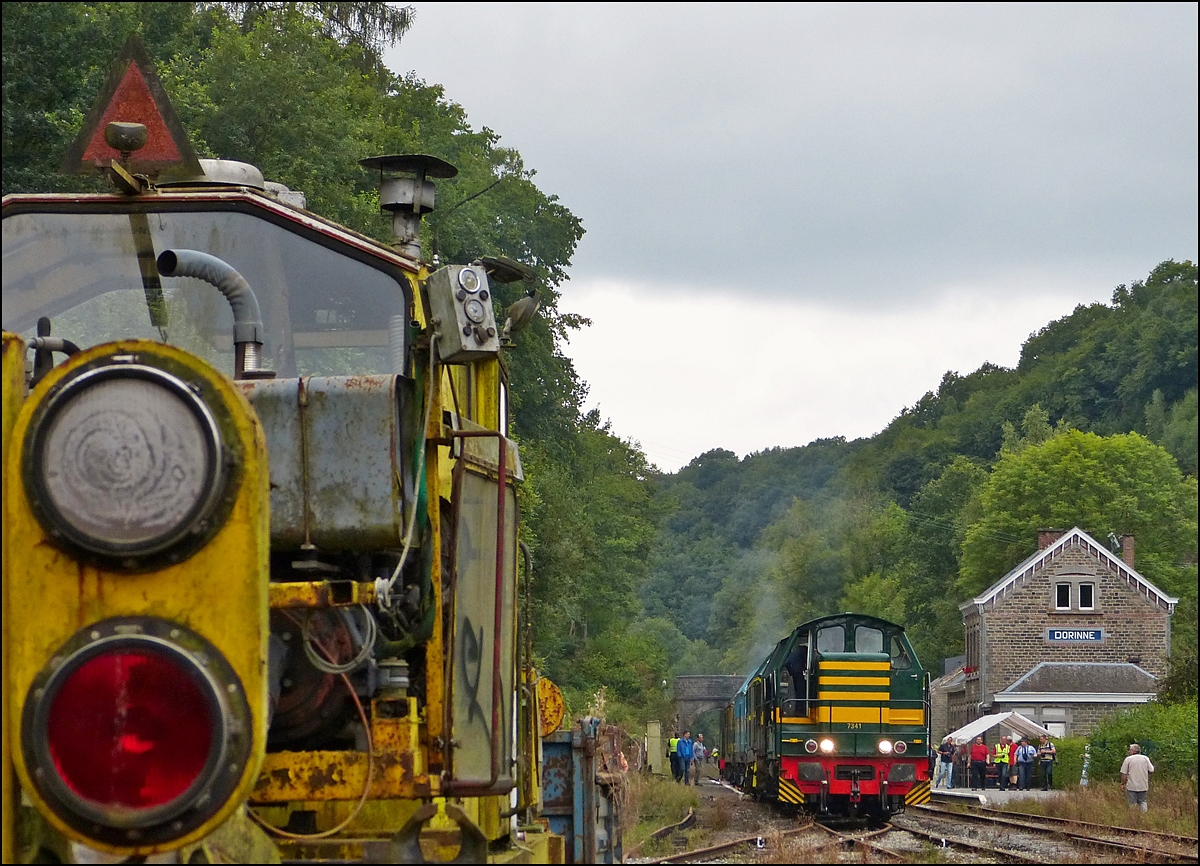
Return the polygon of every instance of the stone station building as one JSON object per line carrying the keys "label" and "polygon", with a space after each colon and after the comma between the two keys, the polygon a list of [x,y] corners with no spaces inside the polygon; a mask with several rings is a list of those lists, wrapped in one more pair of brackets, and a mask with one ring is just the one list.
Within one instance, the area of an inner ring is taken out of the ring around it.
{"label": "stone station building", "polygon": [[989,713],[1016,711],[1049,729],[1056,736],[1086,735],[1100,719],[1122,707],[1151,700],[1165,670],[1170,644],[1170,618],[1179,599],[1169,597],[1134,570],[1134,538],[1122,538],[1122,555],[1118,557],[1080,528],[1040,531],[1038,550],[980,595],[960,605],[966,636],[967,657],[964,668],[934,683],[933,716],[952,730]]}

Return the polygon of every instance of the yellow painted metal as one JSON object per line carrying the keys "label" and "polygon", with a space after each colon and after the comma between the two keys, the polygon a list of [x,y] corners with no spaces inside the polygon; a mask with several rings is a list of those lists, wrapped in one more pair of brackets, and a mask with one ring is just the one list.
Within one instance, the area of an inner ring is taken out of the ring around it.
{"label": "yellow painted metal", "polygon": [[890,678],[886,677],[851,677],[829,676],[819,676],[819,685],[848,685],[871,686],[890,686]]}
{"label": "yellow painted metal", "polygon": [[[8,520],[5,516],[3,542],[2,598],[0,598],[4,647],[2,673],[2,769],[2,858],[0,862],[11,863],[16,859],[16,814],[19,803],[12,756],[9,724],[10,706],[13,702],[9,676],[10,634],[8,612],[12,609],[8,595],[10,556],[16,553],[8,538]],[[3,464],[6,468],[10,437],[24,399],[25,343],[15,334],[4,332],[2,336],[2,442]],[[3,473],[3,487],[5,501],[10,477],[6,469]]]}
{"label": "yellow painted metal", "polygon": [[500,362],[496,359],[489,359],[476,363],[473,376],[475,417],[473,419],[478,423],[491,429],[499,430],[500,414],[499,402],[500,380]]}
{"label": "yellow painted metal", "polygon": [[832,670],[867,670],[890,671],[890,663],[886,661],[877,662],[849,661],[842,661],[819,661],[819,668],[821,671]]}
{"label": "yellow painted metal", "polygon": [[552,681],[545,677],[540,677],[537,682],[537,690],[539,709],[540,736],[545,737],[560,729],[566,710],[565,701],[562,693]]}
{"label": "yellow painted metal", "polygon": [[843,701],[886,701],[890,699],[890,692],[846,692],[830,691],[828,692],[818,692],[818,700]]}
{"label": "yellow painted metal", "polygon": [[302,608],[311,609],[376,603],[376,590],[373,582],[340,581],[316,581],[314,582],[272,582],[269,586],[269,607],[274,608]]}
{"label": "yellow painted metal", "polygon": [[900,725],[924,725],[924,711],[920,709],[912,710],[890,709],[890,723]]}
{"label": "yellow painted metal", "polygon": [[905,796],[905,805],[920,805],[929,801],[931,797],[930,782],[927,780],[916,782]]}
{"label": "yellow painted metal", "polygon": [[[251,791],[265,749],[267,693],[265,675],[268,629],[268,477],[264,436],[253,410],[229,380],[203,360],[166,344],[135,340],[102,345],[75,355],[51,371],[26,400],[16,421],[5,462],[4,537],[8,573],[6,608],[23,611],[6,631],[12,701],[7,720],[19,730],[22,708],[31,682],[66,641],[80,629],[112,616],[153,616],[181,623],[212,642],[234,669],[248,697],[252,716],[252,755],[233,794],[208,822],[172,844],[113,848],[79,835],[52,813],[30,784],[20,747],[11,751],[23,789],[48,822],[65,835],[109,852],[140,855],[177,848],[200,839],[224,822]],[[152,366],[157,358],[186,369],[225,401],[244,458],[238,495],[225,525],[206,546],[185,561],[153,572],[134,574],[109,571],[78,562],[51,542],[32,512],[20,479],[21,452],[34,409],[68,373],[107,354],[135,354],[141,362]]]}
{"label": "yellow painted metal", "polygon": [[[254,803],[282,803],[298,801],[357,801],[362,795],[367,776],[367,755],[358,751],[273,752],[265,757],[261,772],[250,798]],[[420,747],[420,721],[415,698],[405,698],[406,714],[398,717],[394,707],[384,707],[399,701],[373,701],[371,713],[374,766],[370,799],[414,798],[426,799],[437,794],[439,779],[429,776],[424,752]]]}
{"label": "yellow painted metal", "polygon": [[824,706],[818,708],[818,722],[827,723],[888,723],[888,708],[862,707],[845,707],[836,705],[832,707]]}

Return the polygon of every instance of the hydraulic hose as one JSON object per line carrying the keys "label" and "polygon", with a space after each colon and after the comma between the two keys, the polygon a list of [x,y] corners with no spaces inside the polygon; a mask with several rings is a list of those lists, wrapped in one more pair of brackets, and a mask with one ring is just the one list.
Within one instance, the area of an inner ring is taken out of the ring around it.
{"label": "hydraulic hose", "polygon": [[229,301],[234,317],[233,339],[235,347],[235,378],[242,379],[246,372],[259,370],[264,328],[259,304],[254,292],[243,276],[225,261],[209,254],[194,250],[177,249],[164,251],[156,260],[160,275],[171,277],[191,277],[203,280],[216,287]]}

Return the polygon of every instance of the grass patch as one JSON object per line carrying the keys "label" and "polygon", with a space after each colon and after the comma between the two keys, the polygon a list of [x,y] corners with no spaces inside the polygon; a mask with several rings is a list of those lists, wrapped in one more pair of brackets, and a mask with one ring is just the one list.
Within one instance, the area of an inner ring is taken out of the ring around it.
{"label": "grass patch", "polygon": [[1148,801],[1150,810],[1146,813],[1128,806],[1124,792],[1115,784],[1104,782],[1093,783],[1085,788],[1075,788],[1066,796],[1041,799],[1015,800],[1008,804],[1007,810],[1024,814],[1049,816],[1092,823],[1130,827],[1193,837],[1197,836],[1198,823],[1197,816],[1198,803],[1196,782],[1188,780],[1172,780],[1158,781],[1152,776]]}
{"label": "grass patch", "polygon": [[650,839],[650,834],[663,827],[685,819],[689,809],[699,809],[699,796],[696,787],[678,784],[668,778],[646,773],[632,774],[628,776],[622,812],[622,825],[624,845],[627,855],[636,850],[639,856],[648,857],[664,855],[673,852],[673,844],[670,836],[657,840]]}

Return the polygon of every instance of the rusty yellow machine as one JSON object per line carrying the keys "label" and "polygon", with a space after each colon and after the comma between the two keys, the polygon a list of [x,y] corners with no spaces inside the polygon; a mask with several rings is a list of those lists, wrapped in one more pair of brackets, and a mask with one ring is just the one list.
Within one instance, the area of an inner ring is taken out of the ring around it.
{"label": "rusty yellow machine", "polygon": [[[383,245],[305,210],[303,194],[266,181],[253,165],[196,159],[143,52],[131,39],[67,161],[69,168],[107,173],[113,194],[5,196],[3,204],[3,403],[4,861],[72,862],[154,857],[159,862],[270,862],[282,859],[382,862],[615,862],[621,858],[615,775],[606,764],[605,734],[593,719],[561,732],[538,702],[553,690],[532,668],[519,576],[531,567],[519,541],[520,452],[508,435],[506,337],[491,295],[496,283],[528,277],[522,265],[497,257],[430,269],[420,254],[420,220],[434,207],[435,179],[454,176],[454,166],[432,156],[386,156],[361,161],[380,180],[381,205],[392,214],[395,243]],[[557,752],[544,766],[542,737]]]}

